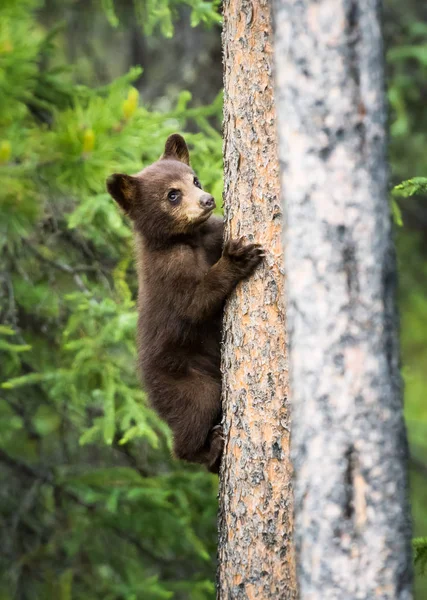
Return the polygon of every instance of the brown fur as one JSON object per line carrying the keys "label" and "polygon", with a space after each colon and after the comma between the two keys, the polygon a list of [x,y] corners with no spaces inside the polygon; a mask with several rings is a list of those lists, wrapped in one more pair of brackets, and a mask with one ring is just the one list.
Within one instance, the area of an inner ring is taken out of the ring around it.
{"label": "brown fur", "polygon": [[[215,205],[212,197],[196,185],[194,172],[190,169],[188,148],[183,138],[175,133],[167,139],[163,158],[134,176],[114,174],[107,181],[108,191],[132,219],[137,243],[139,290],[138,342],[140,365],[145,386],[152,405],[172,429],[174,436],[174,452],[178,458],[205,464],[213,473],[218,471],[223,445],[221,426],[221,409],[220,349],[223,302],[240,280],[250,275],[262,259],[263,253],[259,244],[245,245],[242,240],[230,241],[223,246],[223,229],[222,218],[210,216]],[[179,190],[179,201],[172,203],[167,195]]]}

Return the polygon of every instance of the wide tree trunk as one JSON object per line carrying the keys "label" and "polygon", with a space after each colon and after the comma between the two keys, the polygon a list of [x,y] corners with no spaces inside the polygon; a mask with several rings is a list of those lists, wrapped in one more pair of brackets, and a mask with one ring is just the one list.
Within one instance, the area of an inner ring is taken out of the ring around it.
{"label": "wide tree trunk", "polygon": [[274,0],[276,83],[282,189],[286,214],[285,249],[290,347],[291,393],[293,412],[293,460],[296,473],[295,508],[299,582],[301,599],[338,600],[411,599],[410,524],[406,474],[407,444],[403,420],[395,295],[395,264],[387,189],[386,126],[379,2],[374,0]]}
{"label": "wide tree trunk", "polygon": [[224,132],[226,237],[245,237],[263,244],[267,251],[265,263],[250,280],[241,284],[227,305],[224,324],[223,377],[226,444],[221,476],[220,499],[218,597],[224,600],[241,599],[295,599],[296,581],[292,543],[293,516],[289,438],[290,433],[287,395],[288,375],[283,287],[283,257],[281,239],[282,219],[280,203],[275,114],[273,98],[271,24],[268,0],[253,2],[226,0],[224,4],[224,53],[225,87]]}

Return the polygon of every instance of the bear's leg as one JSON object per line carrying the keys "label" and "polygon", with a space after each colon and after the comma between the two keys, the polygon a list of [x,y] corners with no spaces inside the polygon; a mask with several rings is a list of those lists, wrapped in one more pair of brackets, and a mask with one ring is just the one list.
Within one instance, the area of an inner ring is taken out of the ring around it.
{"label": "bear's leg", "polygon": [[224,439],[222,435],[222,429],[220,426],[213,428],[209,434],[205,444],[202,448],[189,444],[189,440],[176,435],[174,437],[174,453],[177,458],[191,462],[200,463],[206,466],[209,471],[213,473],[218,473],[219,471],[224,444]]}
{"label": "bear's leg", "polygon": [[174,434],[174,453],[177,458],[203,464],[212,472],[218,472],[224,443],[222,435],[222,429],[219,424],[221,417],[221,383],[206,375],[195,373],[190,377],[178,383],[175,392],[179,399],[177,405],[178,411],[169,422]]}

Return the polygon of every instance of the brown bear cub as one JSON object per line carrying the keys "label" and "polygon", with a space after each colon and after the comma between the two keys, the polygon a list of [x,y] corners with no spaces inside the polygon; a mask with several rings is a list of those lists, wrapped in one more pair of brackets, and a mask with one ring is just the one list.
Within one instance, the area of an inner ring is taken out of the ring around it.
{"label": "brown bear cub", "polygon": [[184,139],[177,133],[167,139],[163,157],[136,175],[113,174],[107,181],[108,191],[133,221],[137,252],[137,265],[139,281],[138,318],[138,344],[140,365],[145,388],[153,407],[173,430],[175,455],[179,458],[203,464],[212,472],[218,472],[222,453],[220,352],[222,313],[225,300],[240,280],[250,275],[263,258],[263,251],[259,244],[244,244],[242,239],[229,241],[223,246],[223,219],[212,215],[215,205],[214,197],[205,192],[190,166],[188,149]]}

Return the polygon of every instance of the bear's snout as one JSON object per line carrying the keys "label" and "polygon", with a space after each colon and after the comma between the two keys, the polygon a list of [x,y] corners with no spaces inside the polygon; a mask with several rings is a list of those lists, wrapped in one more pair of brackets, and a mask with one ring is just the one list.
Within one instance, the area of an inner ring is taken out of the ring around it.
{"label": "bear's snout", "polygon": [[212,195],[208,194],[206,194],[201,197],[199,201],[200,205],[203,209],[211,209],[215,208],[215,201]]}

